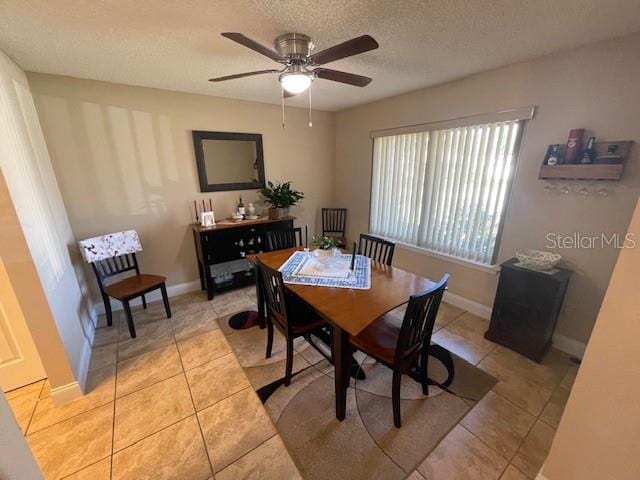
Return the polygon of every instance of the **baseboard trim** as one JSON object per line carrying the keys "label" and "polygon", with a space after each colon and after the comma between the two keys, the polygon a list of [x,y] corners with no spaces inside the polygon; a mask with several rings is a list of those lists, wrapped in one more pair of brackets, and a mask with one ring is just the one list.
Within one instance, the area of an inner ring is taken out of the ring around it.
{"label": "baseboard trim", "polygon": [[[194,291],[198,291],[201,290],[201,285],[199,280],[168,286],[167,287],[167,293],[169,297],[176,296]],[[159,290],[157,290],[145,295],[147,302],[152,302],[161,300],[161,294]],[[101,301],[93,305],[94,312],[97,316],[105,313],[104,305]],[[112,299],[111,303],[112,311],[119,311],[123,309],[121,302]],[[138,298],[131,302],[131,306],[141,306],[141,299]]]}
{"label": "baseboard trim", "polygon": [[52,400],[55,405],[61,405],[77,398],[83,396],[83,392],[79,382],[75,381],[74,382],[64,385],[57,387],[51,389],[50,395]]}
{"label": "baseboard trim", "polygon": [[482,318],[489,320],[491,317],[492,308],[448,291],[446,291],[443,298],[444,301],[469,312]]}
{"label": "baseboard trim", "polygon": [[95,312],[95,306],[92,306],[89,310],[89,320],[85,328],[85,335],[86,341],[84,342],[78,375],[78,382],[81,389],[84,393],[86,390],[86,384],[91,358],[93,345],[95,337],[95,330],[97,322],[97,316]]}
{"label": "baseboard trim", "polygon": [[[488,320],[491,318],[492,308],[448,291],[446,291],[443,300],[446,302],[480,317]],[[586,348],[586,344],[568,337],[555,333],[553,336],[553,346],[557,349],[563,352],[582,359]]]}
{"label": "baseboard trim", "polygon": [[586,348],[586,344],[576,340],[554,332],[553,339],[553,346],[557,349],[570,355],[581,359],[584,355]]}

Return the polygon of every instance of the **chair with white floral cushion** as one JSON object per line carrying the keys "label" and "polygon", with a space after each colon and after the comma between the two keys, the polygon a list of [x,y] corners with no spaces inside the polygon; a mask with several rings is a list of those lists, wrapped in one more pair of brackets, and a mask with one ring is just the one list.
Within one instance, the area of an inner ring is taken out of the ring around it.
{"label": "chair with white floral cushion", "polygon": [[[79,242],[83,258],[93,267],[104,303],[108,326],[112,326],[112,311],[110,301],[110,297],[121,301],[126,314],[129,331],[132,338],[136,336],[130,305],[130,301],[141,296],[143,308],[147,308],[145,294],[160,288],[167,317],[171,319],[171,312],[165,284],[166,277],[158,275],[141,274],[135,253],[143,250],[136,230],[129,230],[83,240]],[[132,270],[136,274],[110,283],[106,281],[110,278],[122,274]]]}

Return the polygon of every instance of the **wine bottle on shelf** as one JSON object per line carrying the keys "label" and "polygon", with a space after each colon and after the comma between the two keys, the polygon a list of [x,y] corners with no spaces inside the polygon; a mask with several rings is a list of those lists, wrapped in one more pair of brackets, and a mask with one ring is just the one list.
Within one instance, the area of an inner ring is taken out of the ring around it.
{"label": "wine bottle on shelf", "polygon": [[238,209],[238,213],[243,216],[243,219],[246,215],[245,208],[242,199],[241,195],[239,198]]}
{"label": "wine bottle on shelf", "polygon": [[571,164],[576,163],[579,159],[579,154],[581,150],[584,133],[584,129],[573,129],[570,130],[568,139],[563,163],[567,164]]}
{"label": "wine bottle on shelf", "polygon": [[559,149],[560,145],[556,144],[549,146],[549,148],[545,164],[553,166],[553,165],[557,165],[560,161],[560,153]]}
{"label": "wine bottle on shelf", "polygon": [[588,143],[587,147],[582,154],[580,162],[582,164],[591,164],[595,161],[597,154],[595,147],[595,137],[590,137]]}

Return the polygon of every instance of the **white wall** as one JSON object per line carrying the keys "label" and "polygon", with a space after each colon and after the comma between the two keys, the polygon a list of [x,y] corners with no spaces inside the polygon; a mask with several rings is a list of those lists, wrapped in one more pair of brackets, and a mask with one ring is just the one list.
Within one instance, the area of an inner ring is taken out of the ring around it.
{"label": "white wall", "polygon": [[[69,248],[76,249],[76,244],[52,167],[25,73],[4,54],[0,51],[0,122],[2,134],[0,165],[35,265],[75,379],[83,387],[87,369],[93,335],[93,324],[89,316],[87,299],[83,295],[69,256]],[[62,385],[52,384],[52,393]]]}
{"label": "white wall", "polygon": [[257,190],[200,193],[192,136],[193,130],[257,133],[263,134],[265,176],[270,181],[291,181],[293,188],[304,192],[305,197],[292,211],[298,225],[309,224],[310,235],[315,234],[319,221],[319,210],[331,202],[335,155],[334,114],[313,111],[313,128],[308,128],[308,112],[304,109],[286,107],[286,129],[281,128],[281,107],[274,105],[51,75],[27,73],[49,151],[74,233],[79,239],[126,229],[137,229],[144,249],[138,257],[143,271],[165,275],[168,287],[178,287],[199,281],[191,225],[194,221],[193,202],[212,199],[216,219],[221,220],[234,212],[240,194],[245,205],[260,202]]}
{"label": "white wall", "polygon": [[637,480],[640,476],[640,416],[639,412],[640,378],[640,369],[638,361],[640,357],[640,299],[637,282],[640,265],[640,205],[639,201],[629,227],[629,232],[636,243],[634,247],[621,250],[580,369],[577,376],[543,470],[544,476],[549,480]]}
{"label": "white wall", "polygon": [[[457,81],[424,89],[339,112],[336,116],[336,167],[335,172],[336,206],[349,207],[349,238],[368,230],[372,153],[372,144],[369,133],[373,130],[438,121],[532,105],[537,106],[536,115],[525,128],[498,256],[499,262],[513,257],[517,248],[547,249],[547,233],[597,235],[601,233],[624,235],[640,191],[640,124],[638,117],[640,102],[640,33],[609,41],[599,43],[474,75]],[[544,190],[546,182],[537,179],[548,144],[565,143],[570,129],[582,127],[601,140],[635,140],[621,182],[608,182],[609,196],[550,193]],[[593,249],[557,249],[573,271],[557,330],[558,334],[583,344],[587,342],[618,254],[617,248],[607,246]],[[437,258],[398,247],[394,259],[396,265],[431,278],[439,278],[445,271],[451,274],[450,286],[451,292],[489,307],[493,305],[498,275],[481,271],[441,258]]]}

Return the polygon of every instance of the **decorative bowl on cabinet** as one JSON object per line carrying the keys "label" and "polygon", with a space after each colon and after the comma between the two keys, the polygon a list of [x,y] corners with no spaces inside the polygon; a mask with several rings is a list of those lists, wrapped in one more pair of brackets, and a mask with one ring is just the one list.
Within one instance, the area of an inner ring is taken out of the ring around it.
{"label": "decorative bowl on cabinet", "polygon": [[555,266],[562,258],[561,254],[530,249],[520,249],[516,251],[516,256],[520,262],[520,266],[537,270],[547,271],[553,269]]}

